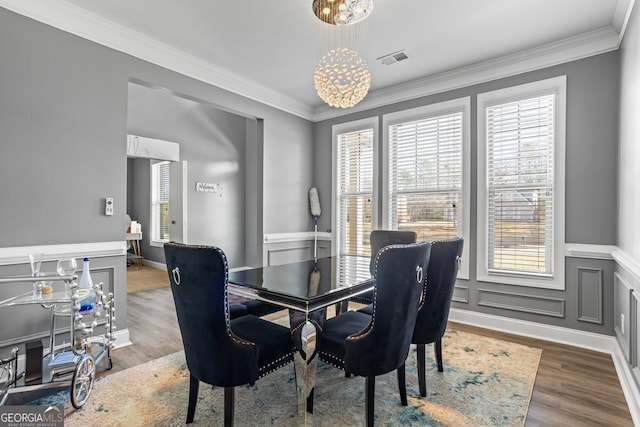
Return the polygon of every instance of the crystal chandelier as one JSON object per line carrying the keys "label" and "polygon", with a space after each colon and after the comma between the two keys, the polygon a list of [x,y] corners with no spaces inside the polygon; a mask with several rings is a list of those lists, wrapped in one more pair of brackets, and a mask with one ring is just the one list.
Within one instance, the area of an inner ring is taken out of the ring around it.
{"label": "crystal chandelier", "polygon": [[314,73],[314,86],[320,98],[332,107],[341,108],[350,108],[362,101],[367,94],[371,85],[371,76],[366,62],[356,51],[359,37],[365,31],[360,29],[361,25],[355,25],[367,18],[373,9],[373,0],[313,0],[312,7],[315,16],[324,23],[325,39],[326,44],[324,54]]}
{"label": "crystal chandelier", "polygon": [[314,74],[314,82],[315,88],[320,98],[332,107],[347,108],[352,107],[364,99],[370,87],[371,79],[366,62],[355,52],[346,48],[338,48],[331,50],[323,56]]}
{"label": "crystal chandelier", "polygon": [[355,24],[365,19],[370,14],[373,9],[373,0],[314,0],[312,6],[315,15],[323,22],[334,25],[348,25]]}

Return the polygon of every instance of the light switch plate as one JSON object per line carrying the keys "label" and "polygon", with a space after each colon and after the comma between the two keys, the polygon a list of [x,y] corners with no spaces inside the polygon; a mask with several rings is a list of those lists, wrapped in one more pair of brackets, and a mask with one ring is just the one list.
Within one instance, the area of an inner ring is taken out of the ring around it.
{"label": "light switch plate", "polygon": [[107,197],[105,203],[105,215],[110,216],[111,216],[114,214],[113,205],[113,198]]}

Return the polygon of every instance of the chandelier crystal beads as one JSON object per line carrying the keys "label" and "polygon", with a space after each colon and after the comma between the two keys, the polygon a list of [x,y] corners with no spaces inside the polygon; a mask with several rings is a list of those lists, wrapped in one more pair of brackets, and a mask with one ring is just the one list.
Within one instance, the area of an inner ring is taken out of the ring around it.
{"label": "chandelier crystal beads", "polygon": [[340,108],[350,108],[362,101],[367,94],[371,84],[371,77],[366,62],[355,51],[345,48],[337,48],[329,51],[321,60],[314,73],[314,82],[317,93],[329,106]]}

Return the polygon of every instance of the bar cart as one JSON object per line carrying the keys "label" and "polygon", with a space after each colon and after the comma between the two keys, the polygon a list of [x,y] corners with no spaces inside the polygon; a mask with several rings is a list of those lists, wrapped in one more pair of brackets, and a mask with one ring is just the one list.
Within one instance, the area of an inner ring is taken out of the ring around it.
{"label": "bar cart", "polygon": [[[112,369],[111,352],[115,338],[114,333],[115,311],[113,293],[104,294],[103,283],[94,284],[95,304],[91,310],[81,311],[80,301],[83,297],[78,293],[77,275],[62,276],[55,274],[44,274],[37,277],[29,276],[12,276],[0,277],[0,283],[34,282],[34,290],[0,301],[0,309],[6,310],[15,307],[36,304],[50,311],[49,348],[47,354],[42,356],[41,379],[35,383],[27,381],[24,372],[18,373],[18,348],[14,348],[10,357],[0,360],[0,405],[4,404],[11,393],[70,386],[70,399],[73,406],[77,409],[81,408],[88,399],[92,390],[96,375],[96,366],[103,360],[107,360],[106,369]],[[65,318],[69,323],[69,343],[56,347],[56,320]],[[48,283],[52,287],[43,292],[35,283]],[[106,331],[102,334],[93,334],[97,327],[104,327]]]}

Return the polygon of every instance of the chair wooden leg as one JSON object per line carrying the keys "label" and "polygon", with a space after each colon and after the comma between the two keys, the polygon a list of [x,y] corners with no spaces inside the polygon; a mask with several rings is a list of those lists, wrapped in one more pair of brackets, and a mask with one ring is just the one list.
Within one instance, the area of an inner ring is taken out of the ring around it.
{"label": "chair wooden leg", "polygon": [[419,390],[421,397],[426,397],[426,376],[425,369],[426,371],[425,362],[425,344],[417,344],[417,364],[418,372]]}
{"label": "chair wooden leg", "polygon": [[186,423],[188,424],[193,422],[199,387],[199,380],[190,374],[190,381],[189,394],[188,405],[187,418]]}
{"label": "chair wooden leg", "polygon": [[224,427],[233,427],[234,419],[234,393],[235,387],[224,387]]}
{"label": "chair wooden leg", "polygon": [[366,423],[367,427],[373,427],[374,423],[374,411],[375,389],[375,376],[368,376],[366,379]]}
{"label": "chair wooden leg", "polygon": [[402,406],[408,406],[407,397],[406,387],[406,383],[405,364],[397,369],[398,386],[400,394],[401,402]]}
{"label": "chair wooden leg", "polygon": [[438,339],[435,343],[434,347],[435,351],[435,354],[438,368],[438,372],[443,372],[443,368],[442,349],[442,344],[441,339]]}

